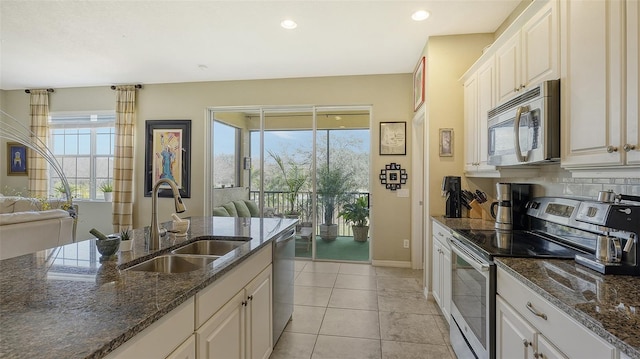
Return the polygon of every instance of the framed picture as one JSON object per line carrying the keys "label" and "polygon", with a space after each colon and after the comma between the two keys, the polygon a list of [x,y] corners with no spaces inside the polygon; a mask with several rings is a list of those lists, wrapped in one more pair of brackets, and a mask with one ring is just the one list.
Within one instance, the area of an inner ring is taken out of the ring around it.
{"label": "framed picture", "polygon": [[[162,178],[167,178],[173,180],[179,189],[182,198],[190,198],[190,172],[191,152],[190,148],[191,130],[191,120],[147,120],[145,134],[145,197],[150,197],[155,183]],[[161,197],[172,197],[172,191],[168,185],[162,185],[157,193]]]}
{"label": "framed picture", "polygon": [[425,70],[424,72],[425,64],[425,57],[422,57],[418,63],[415,69],[413,78],[414,88],[413,92],[414,96],[414,112],[418,110],[424,102],[425,98]]}
{"label": "framed picture", "polygon": [[385,185],[385,188],[394,191],[401,188],[401,186],[407,183],[408,175],[405,169],[402,169],[400,164],[391,163],[385,165],[385,168],[380,171],[379,177],[381,184]]}
{"label": "framed picture", "polygon": [[19,143],[13,142],[7,142],[7,175],[12,176],[24,176],[28,175],[27,168],[27,150],[26,146]]}
{"label": "framed picture", "polygon": [[406,155],[406,122],[380,122],[380,155]]}
{"label": "framed picture", "polygon": [[439,156],[444,157],[453,157],[453,128],[443,128],[439,130]]}

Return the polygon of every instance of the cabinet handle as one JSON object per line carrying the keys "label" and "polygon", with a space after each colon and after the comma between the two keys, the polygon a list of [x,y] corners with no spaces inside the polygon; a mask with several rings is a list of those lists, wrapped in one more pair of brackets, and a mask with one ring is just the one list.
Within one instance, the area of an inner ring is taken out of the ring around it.
{"label": "cabinet handle", "polygon": [[531,302],[527,302],[527,306],[526,304],[527,309],[535,315],[545,320],[547,320],[547,315],[543,313],[539,312],[535,309],[534,309],[532,304]]}
{"label": "cabinet handle", "polygon": [[444,237],[444,235],[440,232],[438,232],[438,235],[442,237]]}
{"label": "cabinet handle", "polygon": [[524,340],[523,338],[523,344],[525,348],[530,346],[531,345],[533,344],[525,338]]}
{"label": "cabinet handle", "polygon": [[534,355],[533,353],[534,358],[538,358],[540,359],[544,357],[544,355],[542,353],[534,352]]}
{"label": "cabinet handle", "polygon": [[631,150],[635,150],[637,146],[629,144],[625,144],[623,147],[623,150],[626,152],[630,152]]}
{"label": "cabinet handle", "polygon": [[253,295],[250,295],[248,298],[248,300],[252,301],[253,299]]}
{"label": "cabinet handle", "polygon": [[607,152],[609,153],[616,152],[618,151],[618,147],[612,146],[611,145],[607,147]]}
{"label": "cabinet handle", "polygon": [[525,87],[525,86],[523,83],[520,87],[520,89],[524,89]]}
{"label": "cabinet handle", "polygon": [[247,306],[248,302],[247,304],[247,301],[242,301],[242,306]]}
{"label": "cabinet handle", "polygon": [[512,91],[517,92],[520,90],[518,88],[513,88],[515,89]]}

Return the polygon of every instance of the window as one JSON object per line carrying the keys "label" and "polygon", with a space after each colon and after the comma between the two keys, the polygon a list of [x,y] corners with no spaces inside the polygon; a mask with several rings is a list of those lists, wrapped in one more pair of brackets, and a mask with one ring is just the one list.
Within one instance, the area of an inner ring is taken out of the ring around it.
{"label": "window", "polygon": [[214,188],[235,187],[239,186],[240,157],[239,152],[239,143],[240,129],[216,120],[214,121],[213,134],[214,168]]}
{"label": "window", "polygon": [[[103,199],[104,195],[99,189],[102,184],[112,183],[115,139],[115,113],[50,114],[50,137],[49,146],[57,160],[60,164],[71,188],[72,196],[78,199]],[[50,170],[49,194],[55,196],[60,196],[60,191],[64,192],[60,179],[55,171]]]}

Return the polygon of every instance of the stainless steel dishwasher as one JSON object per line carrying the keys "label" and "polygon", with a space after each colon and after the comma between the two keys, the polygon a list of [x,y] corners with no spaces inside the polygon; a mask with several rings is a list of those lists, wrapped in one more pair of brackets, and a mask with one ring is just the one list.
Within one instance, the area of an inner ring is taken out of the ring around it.
{"label": "stainless steel dishwasher", "polygon": [[292,316],[294,305],[295,251],[295,228],[292,227],[285,230],[278,238],[273,241],[273,340],[274,347]]}

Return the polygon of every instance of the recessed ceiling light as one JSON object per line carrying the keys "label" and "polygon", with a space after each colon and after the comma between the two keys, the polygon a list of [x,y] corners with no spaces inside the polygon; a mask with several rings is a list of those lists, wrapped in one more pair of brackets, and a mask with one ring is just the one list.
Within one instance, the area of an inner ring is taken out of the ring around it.
{"label": "recessed ceiling light", "polygon": [[284,28],[287,29],[294,29],[297,27],[297,23],[295,21],[288,19],[286,19],[282,21],[280,25]]}
{"label": "recessed ceiling light", "polygon": [[414,21],[422,21],[426,19],[430,16],[430,13],[427,11],[423,10],[419,10],[419,11],[414,12],[411,17]]}
{"label": "recessed ceiling light", "polygon": [[339,120],[337,121],[342,120],[342,117],[340,116],[335,116],[335,120]]}

